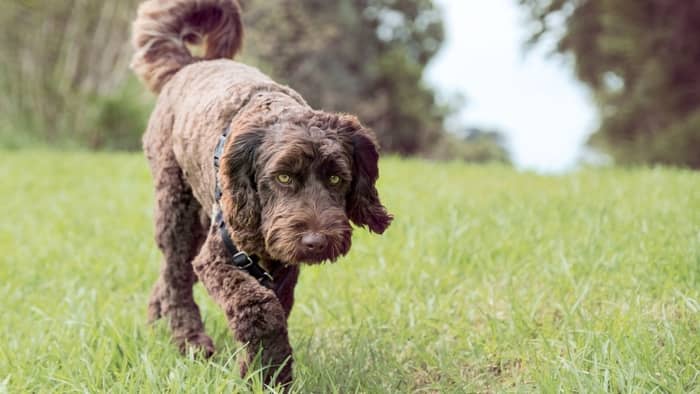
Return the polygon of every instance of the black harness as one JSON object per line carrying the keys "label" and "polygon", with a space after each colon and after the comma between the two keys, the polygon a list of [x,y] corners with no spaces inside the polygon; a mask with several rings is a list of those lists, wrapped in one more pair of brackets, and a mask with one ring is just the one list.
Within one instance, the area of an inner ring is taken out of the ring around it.
{"label": "black harness", "polygon": [[225,246],[231,256],[230,264],[246,272],[255,278],[264,286],[271,289],[273,288],[274,280],[272,276],[264,269],[259,264],[260,258],[256,255],[249,255],[245,252],[238,249],[233,241],[225,224],[222,210],[220,206],[220,200],[222,196],[222,192],[219,179],[220,160],[223,154],[224,148],[230,132],[228,125],[224,130],[221,136],[214,152],[215,183],[215,197],[216,205],[214,221],[219,230],[220,235]]}

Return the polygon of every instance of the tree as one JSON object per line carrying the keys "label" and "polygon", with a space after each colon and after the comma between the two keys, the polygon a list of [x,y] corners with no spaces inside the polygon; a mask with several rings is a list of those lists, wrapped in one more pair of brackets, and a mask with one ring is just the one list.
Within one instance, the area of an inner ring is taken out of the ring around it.
{"label": "tree", "polygon": [[[531,44],[554,38],[557,42],[555,51],[573,58],[577,77],[591,88],[600,112],[601,126],[590,142],[609,150],[619,163],[660,163],[700,168],[700,55],[700,1],[694,0],[518,0],[530,13],[533,30]],[[565,19],[563,26],[555,22]]]}
{"label": "tree", "polygon": [[506,136],[501,132],[497,130],[474,127],[468,127],[444,136],[435,147],[433,151],[433,156],[437,158],[446,158],[462,160],[467,162],[476,163],[493,163],[512,164],[510,158],[508,149]]}

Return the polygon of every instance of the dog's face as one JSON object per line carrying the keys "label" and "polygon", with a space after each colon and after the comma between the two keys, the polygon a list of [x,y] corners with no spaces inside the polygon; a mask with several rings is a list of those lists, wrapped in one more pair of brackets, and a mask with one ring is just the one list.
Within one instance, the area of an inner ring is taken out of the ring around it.
{"label": "dog's face", "polygon": [[316,262],[335,259],[349,251],[352,231],[346,211],[346,199],[352,180],[352,155],[337,137],[316,127],[306,129],[295,125],[286,130],[278,133],[261,145],[258,158],[257,186],[262,210],[261,228],[268,253],[277,258],[297,262]]}
{"label": "dog's face", "polygon": [[352,232],[351,221],[360,226],[366,226],[373,232],[382,233],[388,226],[392,219],[380,202],[375,186],[378,175],[377,161],[378,153],[374,135],[351,116],[317,113],[298,121],[281,121],[261,128],[251,127],[235,132],[233,144],[224,163],[224,175],[230,182],[221,181],[231,194],[230,205],[224,198],[223,209],[232,208],[227,214],[235,237],[245,243],[245,234],[235,234],[242,232],[264,244],[264,253],[275,259],[289,263],[316,263],[324,261],[334,261],[350,249]]}

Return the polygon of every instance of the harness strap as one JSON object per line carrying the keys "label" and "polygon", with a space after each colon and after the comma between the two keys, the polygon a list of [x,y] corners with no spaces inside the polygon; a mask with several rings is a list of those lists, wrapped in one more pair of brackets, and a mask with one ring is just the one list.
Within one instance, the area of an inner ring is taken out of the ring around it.
{"label": "harness strap", "polygon": [[264,269],[259,264],[260,258],[256,255],[248,255],[246,252],[238,250],[230,235],[225,223],[222,210],[220,206],[220,200],[223,194],[221,188],[218,175],[225,145],[229,135],[230,129],[228,125],[220,137],[214,153],[214,167],[216,172],[215,179],[215,192],[216,210],[215,223],[219,230],[224,245],[231,256],[229,263],[237,268],[246,272],[252,276],[265,287],[272,289],[274,282],[274,278]]}

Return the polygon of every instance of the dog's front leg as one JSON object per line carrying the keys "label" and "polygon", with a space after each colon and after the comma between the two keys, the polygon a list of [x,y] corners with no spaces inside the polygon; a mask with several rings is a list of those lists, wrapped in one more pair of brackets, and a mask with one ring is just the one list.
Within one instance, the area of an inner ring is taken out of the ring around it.
{"label": "dog's front leg", "polygon": [[[193,263],[196,274],[209,293],[225,312],[231,330],[238,341],[247,344],[247,356],[241,365],[241,375],[245,374],[249,365],[260,349],[263,366],[269,366],[265,373],[266,382],[285,384],[290,382],[292,377],[292,365],[291,348],[288,338],[285,310],[273,291],[263,286],[255,279],[247,273],[229,264],[230,257],[215,226],[212,226],[205,243]],[[270,381],[280,366],[283,366],[277,377],[276,383]]]}

